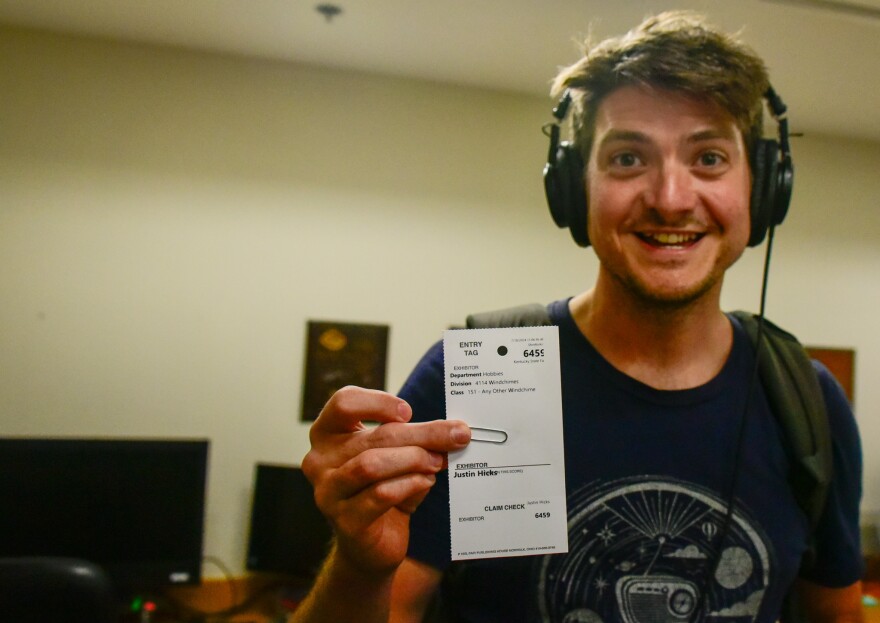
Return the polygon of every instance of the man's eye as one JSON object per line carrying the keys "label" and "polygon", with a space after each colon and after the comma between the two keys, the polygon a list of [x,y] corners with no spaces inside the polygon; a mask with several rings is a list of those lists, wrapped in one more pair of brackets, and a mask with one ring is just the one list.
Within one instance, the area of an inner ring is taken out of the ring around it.
{"label": "man's eye", "polygon": [[640,160],[637,155],[630,152],[625,152],[614,155],[612,159],[613,164],[623,167],[634,167],[640,165]]}
{"label": "man's eye", "polygon": [[714,152],[705,152],[700,155],[698,160],[700,165],[706,167],[714,167],[719,165],[723,163],[724,159],[722,155],[718,153]]}

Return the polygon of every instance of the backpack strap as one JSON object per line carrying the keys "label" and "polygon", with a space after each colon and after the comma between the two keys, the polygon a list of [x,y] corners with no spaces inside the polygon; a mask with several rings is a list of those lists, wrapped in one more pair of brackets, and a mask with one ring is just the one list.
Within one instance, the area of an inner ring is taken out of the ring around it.
{"label": "backpack strap", "polygon": [[506,328],[515,327],[546,326],[551,325],[552,321],[545,306],[533,303],[504,309],[468,315],[466,321],[467,328]]}
{"label": "backpack strap", "polygon": [[[809,356],[795,337],[765,319],[763,333],[764,339],[758,355],[758,371],[772,411],[778,419],[784,432],[792,460],[790,483],[797,502],[809,518],[810,528],[809,548],[802,565],[802,569],[813,565],[815,561],[815,530],[824,507],[832,475],[832,455],[831,438],[823,394]],[[736,311],[731,314],[743,325],[753,345],[757,348],[758,317],[748,312]]]}

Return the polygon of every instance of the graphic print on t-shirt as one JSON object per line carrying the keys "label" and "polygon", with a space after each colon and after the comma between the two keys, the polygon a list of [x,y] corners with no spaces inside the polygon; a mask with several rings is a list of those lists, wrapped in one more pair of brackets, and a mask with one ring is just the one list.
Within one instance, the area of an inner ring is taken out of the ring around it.
{"label": "graphic print on t-shirt", "polygon": [[[538,599],[543,621],[570,623],[682,623],[692,621],[730,622],[756,619],[771,572],[772,556],[770,541],[739,505],[734,512],[715,573],[707,577],[727,509],[727,501],[699,486],[669,479],[646,476],[612,482],[598,488],[587,485],[569,500],[569,555],[549,556],[542,561],[539,572]],[[701,616],[693,617],[703,590],[706,594]]]}

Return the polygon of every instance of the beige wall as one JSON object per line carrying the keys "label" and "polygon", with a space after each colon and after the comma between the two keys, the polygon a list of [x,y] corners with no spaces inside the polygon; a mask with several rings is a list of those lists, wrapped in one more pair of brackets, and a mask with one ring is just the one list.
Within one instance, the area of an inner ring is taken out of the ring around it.
{"label": "beige wall", "polygon": [[[298,462],[307,449],[307,426],[299,422],[305,324],[310,318],[391,324],[389,388],[395,391],[424,349],[469,311],[566,296],[590,285],[596,260],[553,226],[544,206],[540,177],[547,146],[539,127],[549,119],[550,100],[371,76],[0,29],[0,372],[0,430],[1,434],[198,436],[212,439],[206,549],[238,572],[243,566],[252,466],[257,461]],[[880,341],[872,319],[880,284],[880,220],[874,199],[880,195],[880,145],[808,136],[795,142],[798,180],[791,217],[779,233],[770,290],[769,315],[811,344],[854,347],[857,352],[856,400],[866,451],[866,508],[880,508],[880,447],[870,442],[880,434]],[[750,250],[730,275],[724,303],[730,307],[757,307],[761,253]]]}

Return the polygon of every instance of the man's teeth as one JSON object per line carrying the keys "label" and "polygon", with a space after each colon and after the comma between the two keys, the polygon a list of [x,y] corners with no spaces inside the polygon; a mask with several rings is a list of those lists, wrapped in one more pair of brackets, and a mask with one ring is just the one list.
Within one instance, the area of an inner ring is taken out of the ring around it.
{"label": "man's teeth", "polygon": [[677,245],[695,241],[698,236],[696,233],[683,234],[677,233],[660,233],[656,234],[652,234],[648,237],[664,245]]}

